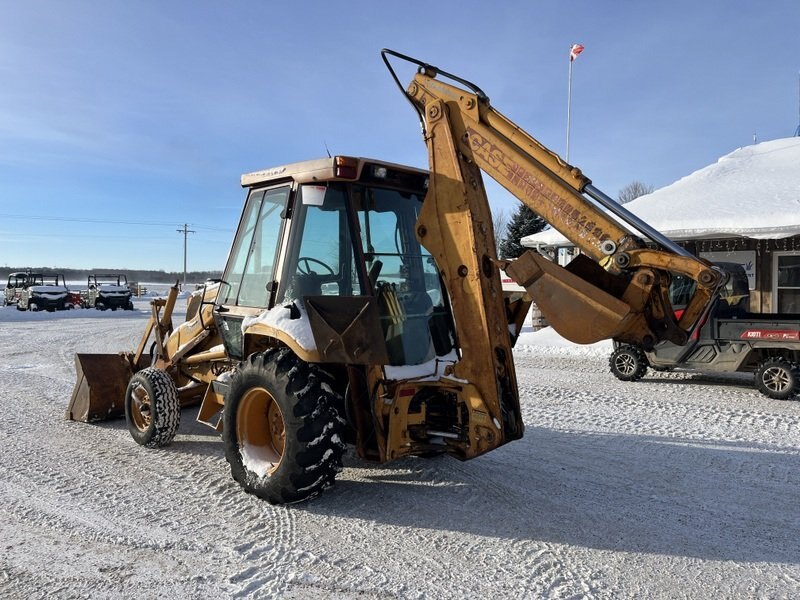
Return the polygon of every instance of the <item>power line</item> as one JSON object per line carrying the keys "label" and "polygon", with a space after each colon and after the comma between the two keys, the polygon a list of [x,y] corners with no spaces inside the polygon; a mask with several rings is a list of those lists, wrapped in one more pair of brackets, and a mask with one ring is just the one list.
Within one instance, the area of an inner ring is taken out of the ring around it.
{"label": "power line", "polygon": [[[133,225],[174,227],[177,223],[173,222],[139,221],[131,220],[99,219],[71,217],[10,214],[0,214],[1,218],[37,220],[64,222],[74,222],[98,224],[110,224]],[[234,228],[224,228],[202,225],[192,225],[202,229],[210,231],[232,232]]]}
{"label": "power line", "polygon": [[[119,240],[132,240],[136,241],[149,240],[159,240],[165,242],[169,240],[163,235],[104,235],[89,233],[77,233],[73,234],[67,233],[38,233],[16,232],[0,230],[0,240],[9,239],[45,238],[49,240],[59,240],[63,238],[76,238],[86,240],[104,240],[108,239]],[[215,239],[201,236],[195,239],[204,243],[221,244],[230,245],[231,239]]]}
{"label": "power line", "polygon": [[8,218],[51,221],[68,222],[77,222],[103,224],[116,224],[137,225],[160,226],[174,226],[174,223],[145,221],[122,220],[100,219],[81,218],[73,217],[45,216],[31,215],[9,214],[0,214],[0,217]]}

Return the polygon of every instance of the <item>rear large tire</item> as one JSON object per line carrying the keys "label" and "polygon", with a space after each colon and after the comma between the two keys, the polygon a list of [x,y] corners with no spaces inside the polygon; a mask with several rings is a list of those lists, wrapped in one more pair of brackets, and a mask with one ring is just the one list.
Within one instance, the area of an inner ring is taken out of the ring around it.
{"label": "rear large tire", "polygon": [[127,389],[125,399],[125,414],[129,431],[134,440],[141,445],[152,448],[169,445],[175,438],[180,422],[180,403],[175,383],[167,373],[154,368],[146,368],[132,376]]}
{"label": "rear large tire", "polygon": [[336,475],[342,467],[344,421],[339,415],[336,406],[341,399],[332,387],[333,378],[319,366],[302,361],[288,349],[283,348],[252,355],[243,363],[231,379],[223,416],[223,435],[226,458],[230,465],[233,478],[247,491],[273,504],[293,503],[311,499],[333,484]]}
{"label": "rear large tire", "polygon": [[611,355],[609,362],[611,372],[619,379],[623,381],[635,381],[641,379],[646,373],[648,366],[647,360],[642,350],[636,346],[624,345],[616,349]]}
{"label": "rear large tire", "polygon": [[773,399],[786,400],[793,398],[800,390],[800,370],[797,365],[780,358],[770,358],[760,364],[755,376],[755,385],[760,392]]}

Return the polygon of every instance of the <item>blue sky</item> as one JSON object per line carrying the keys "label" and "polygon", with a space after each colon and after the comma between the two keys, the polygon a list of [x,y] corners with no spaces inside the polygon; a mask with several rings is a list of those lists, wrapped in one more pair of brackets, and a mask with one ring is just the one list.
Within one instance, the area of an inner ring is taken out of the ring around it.
{"label": "blue sky", "polygon": [[[238,180],[241,173],[325,155],[326,144],[332,153],[368,156],[424,167],[428,161],[414,112],[395,86],[378,55],[382,46],[396,49],[477,83],[490,96],[493,106],[559,154],[565,151],[568,50],[577,41],[586,47],[574,64],[570,160],[612,197],[633,179],[662,187],[744,145],[792,135],[798,124],[798,70],[800,66],[800,1],[603,2],[591,1],[435,2],[404,1],[336,2],[29,1],[0,1],[0,266],[27,266],[183,269],[183,238],[175,229],[189,223],[189,269],[223,269],[244,196]],[[509,212],[517,201],[487,182],[493,207]],[[405,83],[413,73],[400,72]]]}

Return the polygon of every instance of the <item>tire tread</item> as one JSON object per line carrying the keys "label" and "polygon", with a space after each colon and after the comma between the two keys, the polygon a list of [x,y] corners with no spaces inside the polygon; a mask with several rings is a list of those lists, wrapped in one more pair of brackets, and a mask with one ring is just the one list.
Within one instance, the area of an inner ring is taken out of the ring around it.
{"label": "tire tread", "polygon": [[[311,499],[333,484],[336,475],[342,468],[344,420],[339,417],[336,407],[341,399],[332,386],[333,378],[318,365],[304,362],[287,348],[275,348],[265,352],[251,355],[243,362],[232,379],[224,417],[226,458],[230,464],[233,477],[246,491],[274,504],[294,503]],[[243,466],[236,434],[235,411],[239,397],[247,390],[248,380],[252,382],[254,377],[259,377],[285,413],[287,437],[284,453],[278,470],[270,476],[259,477]],[[294,439],[288,439],[290,432]]]}

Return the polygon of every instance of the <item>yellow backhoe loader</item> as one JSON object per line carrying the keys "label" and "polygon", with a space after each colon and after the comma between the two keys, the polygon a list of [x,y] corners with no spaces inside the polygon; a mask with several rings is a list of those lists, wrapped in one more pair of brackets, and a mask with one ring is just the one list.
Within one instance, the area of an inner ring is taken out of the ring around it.
{"label": "yellow backhoe loader", "polygon": [[[724,275],[672,243],[592,186],[588,179],[495,110],[478,86],[406,56],[384,49],[381,56],[399,85],[391,62],[404,59],[418,67],[405,93],[419,115],[429,156],[428,172],[377,160],[340,156],[281,166],[241,176],[248,195],[222,280],[193,296],[185,323],[173,328],[171,319],[177,288],[164,300],[154,301],[145,336],[134,353],[76,356],[78,379],[67,417],[86,422],[124,413],[134,439],[143,446],[164,446],[174,439],[182,405],[201,400],[198,419],[220,431],[233,477],[249,492],[277,504],[311,499],[334,482],[345,446],[351,443],[362,458],[384,462],[410,455],[447,454],[466,461],[524,435],[511,348],[533,298],[556,331],[574,342],[587,343],[608,338],[649,347],[664,339],[684,344]],[[513,262],[497,260],[491,216],[480,171],[487,173],[573,241],[584,253],[565,269],[530,250]],[[696,293],[681,317],[676,318],[667,293],[673,273],[696,280]],[[502,268],[530,293],[511,302],[503,295],[499,273]]]}

